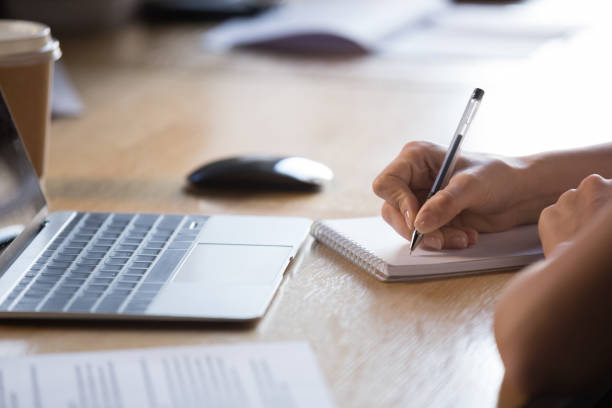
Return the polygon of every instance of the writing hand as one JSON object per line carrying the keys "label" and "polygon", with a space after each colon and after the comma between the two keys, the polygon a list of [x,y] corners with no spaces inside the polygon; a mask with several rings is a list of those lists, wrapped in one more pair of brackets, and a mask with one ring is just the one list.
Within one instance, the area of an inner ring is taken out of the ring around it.
{"label": "writing hand", "polygon": [[536,222],[541,209],[551,201],[545,202],[533,192],[524,190],[524,163],[519,159],[507,159],[483,155],[463,155],[458,159],[454,174],[447,185],[424,203],[447,151],[440,146],[424,142],[411,142],[404,146],[400,154],[373,181],[373,191],[385,201],[382,208],[382,216],[400,235],[409,240],[414,227],[424,235],[423,244],[433,249],[452,248],[464,248],[477,242],[478,232],[491,232],[505,230],[517,225]]}

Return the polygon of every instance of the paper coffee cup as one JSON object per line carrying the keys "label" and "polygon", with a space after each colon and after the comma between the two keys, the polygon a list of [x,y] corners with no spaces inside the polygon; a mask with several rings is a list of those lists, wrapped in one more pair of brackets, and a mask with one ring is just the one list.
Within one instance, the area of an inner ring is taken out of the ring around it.
{"label": "paper coffee cup", "polygon": [[52,80],[53,64],[61,55],[58,41],[53,39],[48,26],[34,22],[15,20],[0,20],[0,86],[7,102],[34,167],[39,177],[43,177],[47,153],[50,122],[50,96]]}

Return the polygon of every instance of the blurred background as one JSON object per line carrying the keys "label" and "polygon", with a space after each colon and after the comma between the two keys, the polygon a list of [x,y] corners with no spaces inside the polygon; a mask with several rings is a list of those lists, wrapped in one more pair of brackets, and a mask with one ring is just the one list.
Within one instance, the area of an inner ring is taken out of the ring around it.
{"label": "blurred background", "polygon": [[[608,33],[604,33],[610,6],[603,0],[452,1],[448,0],[147,0],[0,0],[2,17],[39,21],[48,24],[62,45],[64,56],[56,71],[53,116],[79,116],[88,109],[79,97],[79,84],[88,81],[94,63],[101,70],[105,63],[113,67],[141,65],[205,71],[219,66],[251,75],[264,72],[271,76],[293,75],[337,81],[375,81],[417,89],[467,92],[476,85],[492,90],[482,110],[493,109],[475,127],[467,147],[496,153],[521,154],[550,147],[550,140],[526,140],[522,143],[501,143],[504,137],[514,139],[525,131],[556,134],[555,147],[573,147],[577,141],[570,135],[580,132],[584,143],[597,143],[602,139],[604,92],[600,91],[607,63],[602,53]],[[591,104],[581,112],[564,94],[586,91]],[[524,103],[527,88],[531,93],[529,97],[544,100],[539,109]],[[424,136],[435,142],[446,143],[447,134]],[[500,128],[499,121],[507,121],[509,111],[519,118]],[[572,121],[558,121],[559,117],[582,118]],[[490,134],[501,135],[493,141]]]}

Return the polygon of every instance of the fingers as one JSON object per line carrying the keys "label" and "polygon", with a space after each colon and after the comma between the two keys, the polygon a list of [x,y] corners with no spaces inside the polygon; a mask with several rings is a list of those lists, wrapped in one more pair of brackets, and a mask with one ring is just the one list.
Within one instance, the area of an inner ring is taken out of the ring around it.
{"label": "fingers", "polygon": [[471,228],[444,227],[424,235],[423,245],[428,248],[437,250],[444,249],[463,249],[476,243],[478,238],[478,232]]}
{"label": "fingers", "polygon": [[383,218],[387,223],[393,227],[396,232],[406,239],[410,240],[412,236],[412,229],[408,227],[405,217],[393,206],[387,202],[384,202],[381,212]]}
{"label": "fingers", "polygon": [[402,215],[409,229],[413,228],[415,218],[420,206],[417,195],[423,190],[430,188],[431,184],[432,165],[443,159],[444,152],[437,146],[422,142],[411,142],[405,146],[399,156],[388,165],[374,181],[372,186],[375,194],[382,198]]}
{"label": "fingers", "polygon": [[449,223],[459,214],[474,203],[487,197],[480,197],[482,194],[479,188],[478,181],[472,174],[465,173],[456,175],[445,188],[439,191],[424,204],[417,216],[415,220],[415,226],[418,231],[425,234],[432,232]]}
{"label": "fingers", "polygon": [[401,179],[393,175],[384,173],[375,180],[373,186],[374,192],[386,201],[384,202],[394,208],[401,217],[406,227],[412,229],[414,224],[414,220],[419,208],[418,200],[412,192],[407,184]]}

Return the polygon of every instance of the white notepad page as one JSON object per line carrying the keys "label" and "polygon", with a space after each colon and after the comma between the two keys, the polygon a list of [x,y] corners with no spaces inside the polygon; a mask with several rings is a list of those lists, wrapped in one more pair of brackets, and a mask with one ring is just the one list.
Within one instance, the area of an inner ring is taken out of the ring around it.
{"label": "white notepad page", "polygon": [[319,407],[331,408],[333,404],[310,347],[304,342],[268,343],[145,349],[80,353],[38,355],[0,359],[0,407],[68,408],[104,407],[130,408],[157,407],[170,408],[303,408]]}
{"label": "white notepad page", "polygon": [[439,251],[423,249],[421,245],[410,255],[410,242],[398,234],[380,217],[368,217],[317,221],[312,228],[312,235],[317,239],[343,255],[381,280],[404,280],[472,273],[519,267],[533,262],[542,257],[542,253],[536,225],[523,226],[501,233],[480,234],[478,243],[468,249]]}

